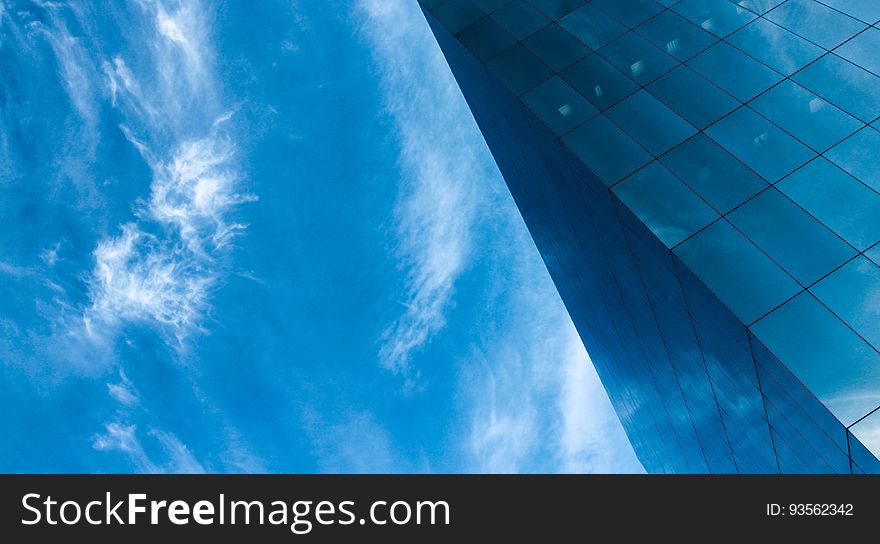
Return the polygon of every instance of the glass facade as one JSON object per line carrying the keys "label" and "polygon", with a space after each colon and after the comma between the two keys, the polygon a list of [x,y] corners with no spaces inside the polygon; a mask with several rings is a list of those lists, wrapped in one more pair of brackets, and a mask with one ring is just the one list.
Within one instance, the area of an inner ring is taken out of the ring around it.
{"label": "glass facade", "polygon": [[650,472],[739,473],[880,473],[880,164],[875,155],[880,149],[880,1],[838,0],[420,0],[425,14],[643,464]]}

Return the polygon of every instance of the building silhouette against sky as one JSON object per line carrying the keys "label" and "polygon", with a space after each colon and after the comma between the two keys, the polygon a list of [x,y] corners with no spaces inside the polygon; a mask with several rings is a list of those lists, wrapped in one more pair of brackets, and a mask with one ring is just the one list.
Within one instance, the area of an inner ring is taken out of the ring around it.
{"label": "building silhouette against sky", "polygon": [[649,472],[880,473],[880,172],[880,29],[880,3],[873,0],[657,0],[419,0],[427,18],[642,463]]}

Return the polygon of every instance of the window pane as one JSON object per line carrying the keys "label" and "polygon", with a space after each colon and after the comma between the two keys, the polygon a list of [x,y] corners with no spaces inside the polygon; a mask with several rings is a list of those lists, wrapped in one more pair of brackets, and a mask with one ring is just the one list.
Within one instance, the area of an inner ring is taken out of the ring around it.
{"label": "window pane", "polygon": [[674,252],[690,269],[741,321],[748,324],[759,318],[797,293],[801,288],[795,281],[723,218],[690,238],[675,248]]}
{"label": "window pane", "polygon": [[517,41],[512,36],[493,20],[487,17],[461,31],[457,36],[462,43],[480,60],[484,62],[513,45]]}
{"label": "window pane", "polygon": [[536,33],[525,40],[524,44],[551,68],[557,71],[561,71],[590,53],[590,49],[565,30],[556,24],[552,24]]}
{"label": "window pane", "polygon": [[432,15],[451,33],[456,33],[484,17],[484,12],[468,0],[449,0],[430,11]]}
{"label": "window pane", "polygon": [[651,156],[603,115],[598,115],[564,136],[563,140],[567,145],[586,165],[594,173],[605,183],[610,186],[639,168],[651,160]]}
{"label": "window pane", "polygon": [[652,0],[593,0],[592,4],[602,10],[609,14],[622,23],[632,28],[640,24],[664,9],[661,6]]}
{"label": "window pane", "polygon": [[519,95],[549,78],[554,72],[522,45],[517,44],[490,60],[486,65],[515,95]]}
{"label": "window pane", "polygon": [[666,166],[716,209],[722,213],[726,213],[768,186],[766,182],[714,142],[702,134],[698,134],[669,152],[660,159]]}
{"label": "window pane", "polygon": [[728,220],[804,286],[810,285],[855,255],[855,250],[773,187],[756,196],[728,214]]}
{"label": "window pane", "polygon": [[813,0],[790,0],[771,12],[764,17],[797,34],[829,50],[836,47],[864,29],[867,25],[842,13]]}
{"label": "window pane", "polygon": [[836,54],[876,74],[880,74],[880,43],[880,31],[876,28],[869,28],[869,29],[850,40],[836,50]]}
{"label": "window pane", "polygon": [[588,4],[559,20],[559,25],[575,36],[589,47],[595,50],[600,48],[626,32],[626,28],[603,12]]}
{"label": "window pane", "polygon": [[513,0],[512,2],[492,13],[491,17],[503,27],[512,35],[519,40],[521,40],[550,23],[548,19],[534,8],[523,0]]}
{"label": "window pane", "polygon": [[672,9],[704,29],[720,37],[726,36],[756,18],[755,14],[728,1],[708,0],[683,0],[673,6]]}
{"label": "window pane", "polygon": [[706,134],[742,161],[769,182],[774,183],[812,158],[815,153],[771,123],[747,107],[743,107],[706,129]]}
{"label": "window pane", "polygon": [[876,190],[880,190],[880,161],[878,161],[878,150],[880,150],[880,132],[870,127],[866,127],[833,148],[825,154],[827,158],[858,179]]}
{"label": "window pane", "polygon": [[655,161],[614,186],[613,191],[645,224],[667,247],[673,247],[717,218],[718,214],[713,210],[691,190],[659,163]]}
{"label": "window pane", "polygon": [[608,110],[607,115],[626,132],[651,153],[658,156],[693,135],[697,130],[662,103],[643,89]]}
{"label": "window pane", "polygon": [[716,37],[670,10],[666,10],[646,22],[637,28],[636,32],[680,61],[685,61],[710,46],[717,41]]}
{"label": "window pane", "polygon": [[647,87],[648,91],[669,106],[698,129],[702,129],[713,123],[739,106],[741,103],[686,66],[680,66],[658,79]]}
{"label": "window pane", "polygon": [[833,54],[828,54],[791,77],[803,86],[863,121],[869,122],[880,116],[880,78]]}
{"label": "window pane", "polygon": [[824,151],[864,126],[860,121],[799,85],[788,79],[750,102],[751,107],[817,151]]}
{"label": "window pane", "polygon": [[639,89],[634,83],[598,55],[594,54],[587,57],[566,70],[560,75],[576,89],[599,110],[603,110]]}
{"label": "window pane", "polygon": [[766,64],[777,71],[786,75],[790,75],[822,55],[825,51],[817,46],[771,22],[761,18],[751,23],[735,33],[727,39],[730,43]]}
{"label": "window pane", "polygon": [[748,101],[780,81],[782,76],[744,53],[724,42],[720,42],[688,62],[689,66],[712,82],[743,102]]}
{"label": "window pane", "polygon": [[556,135],[561,135],[579,125],[598,112],[594,107],[559,77],[554,77],[522,96],[522,100]]}
{"label": "window pane", "polygon": [[811,214],[835,231],[858,250],[862,251],[880,241],[880,194],[875,192],[822,157],[819,157],[781,181],[775,186]]}
{"label": "window pane", "polygon": [[859,256],[824,279],[811,289],[814,295],[825,304],[846,323],[876,348],[880,346],[880,267],[865,257]]}
{"label": "window pane", "polygon": [[598,51],[600,55],[626,75],[641,85],[645,85],[675,67],[679,63],[646,40],[633,33],[628,33]]}
{"label": "window pane", "polygon": [[820,400],[846,425],[851,424],[880,402],[880,355],[810,294],[805,291],[753,325],[751,329],[757,338],[778,357],[783,364]]}

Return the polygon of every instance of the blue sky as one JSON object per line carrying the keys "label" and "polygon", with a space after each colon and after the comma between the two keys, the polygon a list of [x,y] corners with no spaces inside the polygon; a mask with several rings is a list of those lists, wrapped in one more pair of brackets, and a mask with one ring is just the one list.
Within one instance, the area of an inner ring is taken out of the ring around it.
{"label": "blue sky", "polygon": [[552,283],[414,0],[211,2],[142,1],[98,3],[0,0],[0,377],[0,471],[19,472],[595,472],[641,471]]}

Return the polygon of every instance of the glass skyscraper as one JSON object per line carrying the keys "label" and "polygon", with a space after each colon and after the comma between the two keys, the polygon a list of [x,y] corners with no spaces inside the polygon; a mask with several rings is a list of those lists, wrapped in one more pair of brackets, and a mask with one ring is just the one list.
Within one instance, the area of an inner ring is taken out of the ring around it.
{"label": "glass skyscraper", "polygon": [[648,472],[705,473],[845,473],[880,472],[880,131],[880,0],[420,0],[425,14],[581,336],[636,451]]}

